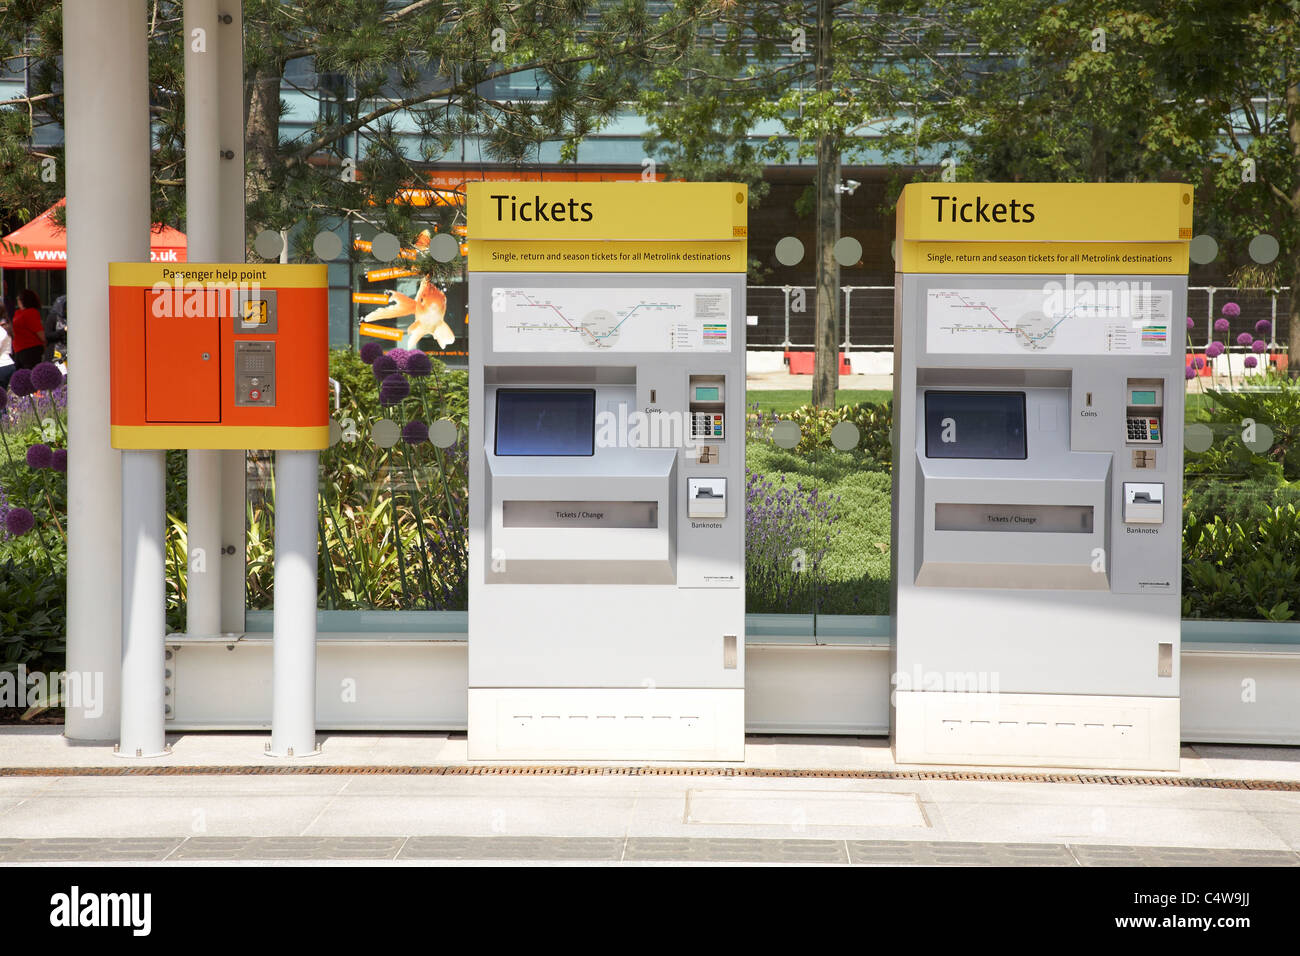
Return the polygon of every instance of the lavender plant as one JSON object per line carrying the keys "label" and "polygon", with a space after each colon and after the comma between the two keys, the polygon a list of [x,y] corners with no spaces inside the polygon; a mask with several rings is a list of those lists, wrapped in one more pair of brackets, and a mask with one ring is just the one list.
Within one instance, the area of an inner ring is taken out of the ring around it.
{"label": "lavender plant", "polygon": [[838,497],[822,497],[816,487],[805,488],[802,482],[788,483],[784,474],[773,478],[749,470],[746,488],[746,576],[747,612],[806,612],[814,609],[821,586],[818,571],[838,532]]}

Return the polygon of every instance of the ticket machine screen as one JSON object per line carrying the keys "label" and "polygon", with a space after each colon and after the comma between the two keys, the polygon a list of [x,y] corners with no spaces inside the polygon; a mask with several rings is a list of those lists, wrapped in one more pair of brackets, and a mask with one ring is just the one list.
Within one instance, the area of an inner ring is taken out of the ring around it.
{"label": "ticket machine screen", "polygon": [[495,454],[499,456],[589,456],[594,455],[595,389],[498,389],[496,395]]}
{"label": "ticket machine screen", "polygon": [[926,457],[931,458],[985,459],[1025,459],[1027,455],[1026,434],[1026,401],[1024,392],[960,391],[926,391],[925,396]]}

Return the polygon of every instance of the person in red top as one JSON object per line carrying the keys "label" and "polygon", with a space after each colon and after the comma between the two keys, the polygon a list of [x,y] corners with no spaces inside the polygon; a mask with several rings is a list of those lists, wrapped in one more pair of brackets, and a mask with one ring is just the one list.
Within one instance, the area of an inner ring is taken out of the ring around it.
{"label": "person in red top", "polygon": [[36,294],[29,289],[24,289],[18,296],[19,309],[15,313],[12,319],[12,350],[14,365],[18,368],[31,369],[42,360],[46,339],[39,300]]}

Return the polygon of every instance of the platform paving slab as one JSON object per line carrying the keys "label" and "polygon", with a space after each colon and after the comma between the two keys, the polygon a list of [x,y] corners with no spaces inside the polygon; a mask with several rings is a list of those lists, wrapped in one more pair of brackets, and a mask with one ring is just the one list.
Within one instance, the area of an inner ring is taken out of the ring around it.
{"label": "platform paving slab", "polygon": [[1056,844],[947,843],[927,841],[855,841],[804,839],[696,838],[593,838],[412,836],[379,838],[245,837],[192,837],[181,840],[0,840],[0,865],[153,863],[157,864],[290,863],[310,864],[475,862],[479,863],[712,864],[931,866],[1175,867],[1180,866],[1239,866],[1300,867],[1300,853]]}

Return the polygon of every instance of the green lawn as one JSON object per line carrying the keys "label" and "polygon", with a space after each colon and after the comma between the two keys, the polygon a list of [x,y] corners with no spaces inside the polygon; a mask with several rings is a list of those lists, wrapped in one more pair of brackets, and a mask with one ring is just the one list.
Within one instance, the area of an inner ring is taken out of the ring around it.
{"label": "green lawn", "polygon": [[[751,412],[755,403],[759,404],[759,410],[765,414],[774,411],[780,414],[785,414],[811,402],[811,386],[807,389],[781,389],[777,390],[757,389],[747,390],[747,407]],[[892,399],[892,391],[877,389],[846,389],[837,391],[837,405],[854,404],[866,402],[879,403]]]}

